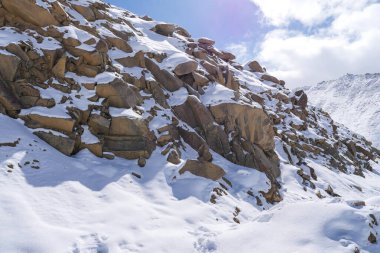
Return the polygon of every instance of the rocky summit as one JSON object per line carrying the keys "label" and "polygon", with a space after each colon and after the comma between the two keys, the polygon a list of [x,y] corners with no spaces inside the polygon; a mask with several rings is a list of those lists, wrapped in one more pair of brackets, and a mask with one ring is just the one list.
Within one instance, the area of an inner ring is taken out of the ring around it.
{"label": "rocky summit", "polygon": [[[236,61],[234,54],[217,49],[213,40],[206,38],[193,38],[184,28],[142,17],[98,0],[0,0],[0,187],[0,228],[0,252],[232,252],[240,247],[243,252],[251,252],[250,248],[260,247],[258,252],[278,252],[272,239],[284,240],[285,233],[293,237],[282,252],[323,252],[326,240],[334,252],[375,252],[380,249],[376,243],[380,210],[379,163],[380,152],[365,139],[332,120],[325,111],[309,105],[306,93],[301,90],[293,92],[287,88],[285,82],[272,75],[255,60],[243,65]],[[305,243],[307,233],[311,238]]]}

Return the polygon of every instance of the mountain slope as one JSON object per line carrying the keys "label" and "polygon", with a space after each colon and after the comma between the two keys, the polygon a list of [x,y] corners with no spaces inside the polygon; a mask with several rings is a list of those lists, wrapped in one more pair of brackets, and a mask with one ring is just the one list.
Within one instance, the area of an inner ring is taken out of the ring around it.
{"label": "mountain slope", "polygon": [[368,141],[335,122],[322,110],[308,105],[307,95],[302,91],[292,92],[285,87],[285,82],[269,74],[255,60],[242,67],[232,54],[215,49],[213,40],[205,38],[193,39],[186,30],[175,25],[157,22],[96,0],[1,0],[0,57],[0,199],[0,252],[213,252],[250,251],[320,252],[327,248],[332,252],[375,252],[379,250],[376,240],[379,229],[377,223],[380,216],[379,153]]}
{"label": "mountain slope", "polygon": [[380,74],[372,74],[356,75],[348,74],[338,79],[324,82],[323,82],[316,85],[307,90],[311,103],[322,108],[328,112],[333,119],[345,125],[354,131],[364,136],[373,142],[374,146],[380,148],[380,89]]}

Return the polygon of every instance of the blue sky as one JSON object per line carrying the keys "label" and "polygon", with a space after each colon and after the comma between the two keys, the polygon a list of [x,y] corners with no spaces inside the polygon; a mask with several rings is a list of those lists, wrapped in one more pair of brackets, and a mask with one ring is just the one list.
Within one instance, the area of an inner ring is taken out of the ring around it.
{"label": "blue sky", "polygon": [[230,0],[105,0],[110,3],[129,10],[141,16],[146,15],[150,16],[156,20],[180,25],[190,32],[194,38],[207,37],[216,40],[218,48],[230,51],[236,55],[239,62],[243,63],[252,59],[258,60],[272,74],[286,81],[289,87],[312,85],[325,80],[335,79],[347,73],[359,74],[380,72],[380,9],[380,0]]}
{"label": "blue sky", "polygon": [[261,21],[258,7],[248,0],[149,0],[106,0],[110,3],[127,9],[139,15],[147,15],[157,20],[178,24],[186,29],[191,33],[193,37],[208,37],[217,41],[217,46],[223,49],[234,43],[239,43],[244,40],[250,42],[250,48],[254,49],[256,44],[262,39],[268,29]]}

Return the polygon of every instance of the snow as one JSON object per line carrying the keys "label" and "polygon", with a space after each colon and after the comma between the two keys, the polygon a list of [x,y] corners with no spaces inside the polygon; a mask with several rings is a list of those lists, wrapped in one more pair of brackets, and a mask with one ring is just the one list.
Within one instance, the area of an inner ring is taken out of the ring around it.
{"label": "snow", "polygon": [[364,136],[373,142],[374,145],[380,148],[380,89],[380,74],[374,74],[354,75],[348,74],[338,79],[320,83],[312,87],[306,91],[311,103],[326,110],[331,116],[336,121],[343,124],[352,130]]}

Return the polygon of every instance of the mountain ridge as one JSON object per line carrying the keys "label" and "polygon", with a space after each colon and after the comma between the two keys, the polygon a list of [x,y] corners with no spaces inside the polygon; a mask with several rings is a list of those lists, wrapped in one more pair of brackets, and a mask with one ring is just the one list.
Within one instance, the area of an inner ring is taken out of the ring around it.
{"label": "mountain ridge", "polygon": [[[380,152],[365,139],[332,120],[326,112],[309,104],[306,92],[287,90],[285,82],[271,75],[256,60],[244,65],[237,63],[233,54],[216,49],[214,40],[206,38],[193,39],[185,29],[173,24],[157,22],[148,17],[139,17],[130,12],[96,0],[0,0],[0,121],[2,125],[0,140],[0,184],[3,190],[0,195],[0,224],[7,229],[0,230],[0,251],[9,252],[229,252],[241,248],[243,253],[255,248],[259,252],[272,252],[281,248],[285,252],[322,252],[327,246],[333,252],[372,252],[379,249],[376,240],[379,230],[376,222],[380,217],[379,158]],[[267,238],[273,234],[279,240],[275,243]]]}

